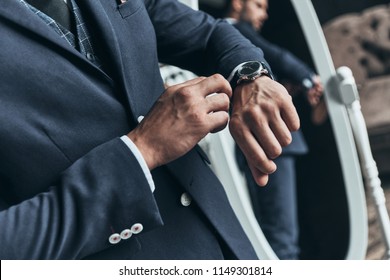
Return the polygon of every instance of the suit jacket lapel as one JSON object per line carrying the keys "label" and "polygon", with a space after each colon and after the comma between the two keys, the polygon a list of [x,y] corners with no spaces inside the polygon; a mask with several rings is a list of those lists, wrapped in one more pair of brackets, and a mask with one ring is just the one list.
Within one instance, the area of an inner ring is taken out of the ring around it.
{"label": "suit jacket lapel", "polygon": [[[101,2],[97,0],[86,0],[76,1],[88,26],[93,27],[89,30],[95,39],[94,41],[98,43],[102,53],[104,54],[104,57],[99,57],[109,69],[107,69],[111,77],[115,82],[118,92],[123,93],[131,93],[131,90],[127,89],[125,79],[126,79],[122,57],[120,54],[120,47],[115,30]],[[128,109],[131,110],[134,108],[134,100],[132,100],[130,94],[123,94],[121,96],[129,106]],[[115,2],[113,1],[109,1],[104,5],[109,5]],[[134,112],[130,113],[134,116]]]}
{"label": "suit jacket lapel", "polygon": [[120,50],[117,38],[113,27],[100,1],[96,0],[84,0],[80,1],[76,1],[86,22],[90,32],[98,43],[100,49],[101,47],[104,51],[105,56],[108,56],[108,60],[115,65],[115,75],[116,75],[123,79],[123,66],[120,54]]}
{"label": "suit jacket lapel", "polygon": [[0,6],[0,18],[4,18],[5,21],[11,22],[26,32],[20,32],[29,36],[34,35],[36,36],[36,40],[46,47],[51,48],[57,48],[64,56],[64,52],[71,57],[79,60],[87,66],[91,68],[91,71],[95,71],[106,77],[106,79],[111,80],[108,76],[93,64],[88,61],[83,55],[62,38],[38,16],[33,13],[22,3],[17,0],[5,0],[5,4]]}
{"label": "suit jacket lapel", "polygon": [[12,22],[14,24],[37,36],[42,40],[47,41],[75,54],[78,52],[64,40],[58,36],[58,34],[51,28],[44,23],[43,20],[33,13],[22,3],[17,0],[5,0],[6,3],[0,6],[0,17],[4,18],[4,20]]}
{"label": "suit jacket lapel", "polygon": [[[93,36],[97,36],[95,42],[99,42],[99,48],[102,48],[103,52],[107,57],[106,59],[113,67],[110,68],[112,77],[109,77],[103,72],[91,63],[78,51],[71,46],[36,15],[30,11],[21,3],[17,0],[5,0],[5,4],[0,6],[0,18],[10,22],[23,29],[29,34],[33,34],[37,36],[37,41],[40,41],[47,46],[57,48],[62,51],[66,51],[70,55],[77,59],[80,59],[87,67],[91,67],[91,71],[97,71],[112,83],[111,78],[116,82],[117,92],[123,93],[127,92],[124,74],[119,45],[112,25],[100,2],[96,0],[90,1],[77,1],[78,4],[88,25],[96,28],[90,30]],[[120,98],[124,98],[130,109],[132,108],[132,102],[127,94],[123,94]]]}

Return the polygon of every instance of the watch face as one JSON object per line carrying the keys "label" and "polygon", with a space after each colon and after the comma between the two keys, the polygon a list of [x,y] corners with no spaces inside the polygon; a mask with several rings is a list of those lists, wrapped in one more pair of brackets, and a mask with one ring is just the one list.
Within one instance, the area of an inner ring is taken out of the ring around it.
{"label": "watch face", "polygon": [[249,62],[243,65],[239,72],[240,75],[249,75],[258,72],[261,68],[261,64],[259,62],[255,61],[253,62]]}

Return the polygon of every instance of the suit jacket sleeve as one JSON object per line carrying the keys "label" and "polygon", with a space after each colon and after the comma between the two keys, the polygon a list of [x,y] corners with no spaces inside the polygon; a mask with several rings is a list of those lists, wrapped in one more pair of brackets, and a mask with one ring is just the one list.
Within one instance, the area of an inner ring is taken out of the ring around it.
{"label": "suit jacket sleeve", "polygon": [[187,69],[199,75],[208,75],[216,73],[220,73],[226,77],[228,77],[235,67],[243,62],[253,60],[264,61],[263,53],[261,49],[257,48],[253,45],[228,23],[224,20],[216,20],[207,14],[200,11],[195,13],[194,11],[178,1],[156,0],[149,0],[147,8],[151,19],[155,27],[158,44],[159,61],[178,66],[182,68]]}
{"label": "suit jacket sleeve", "polygon": [[273,73],[279,80],[284,79],[300,84],[301,84],[303,80],[307,78],[309,79],[315,74],[305,63],[300,60],[289,51],[269,42],[254,30],[250,24],[246,22],[239,22],[233,25],[247,38],[255,45],[263,50],[266,59],[272,68]]}
{"label": "suit jacket sleeve", "polygon": [[[163,224],[149,186],[137,161],[131,154],[127,146],[118,138],[97,147],[77,161],[61,174],[59,181],[44,192],[9,208],[3,199],[0,199],[0,207],[4,208],[0,213],[1,228],[0,233],[0,259],[78,259],[114,246],[107,241],[112,232],[119,233],[137,223],[142,223],[146,231]],[[133,176],[127,176],[130,171]]]}

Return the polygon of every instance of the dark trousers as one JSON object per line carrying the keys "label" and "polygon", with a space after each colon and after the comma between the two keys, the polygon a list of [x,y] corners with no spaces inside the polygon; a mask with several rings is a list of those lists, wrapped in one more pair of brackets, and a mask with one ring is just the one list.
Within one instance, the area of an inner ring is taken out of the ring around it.
{"label": "dark trousers", "polygon": [[264,187],[261,187],[256,184],[247,165],[245,165],[243,169],[247,181],[254,212],[264,234],[273,250],[280,259],[297,259],[299,254],[298,239],[298,234],[299,228],[297,216],[296,182],[295,163],[295,156],[283,155],[274,160],[278,167],[277,171],[270,175],[268,184]]}

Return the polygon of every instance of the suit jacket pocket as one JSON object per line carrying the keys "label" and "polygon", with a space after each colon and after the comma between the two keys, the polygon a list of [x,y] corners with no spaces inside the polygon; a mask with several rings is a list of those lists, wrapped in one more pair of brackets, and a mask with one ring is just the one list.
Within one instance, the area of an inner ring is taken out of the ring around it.
{"label": "suit jacket pocket", "polygon": [[142,8],[143,2],[142,0],[127,0],[124,3],[119,5],[118,8],[119,11],[122,17],[122,18],[126,18],[132,15]]}

